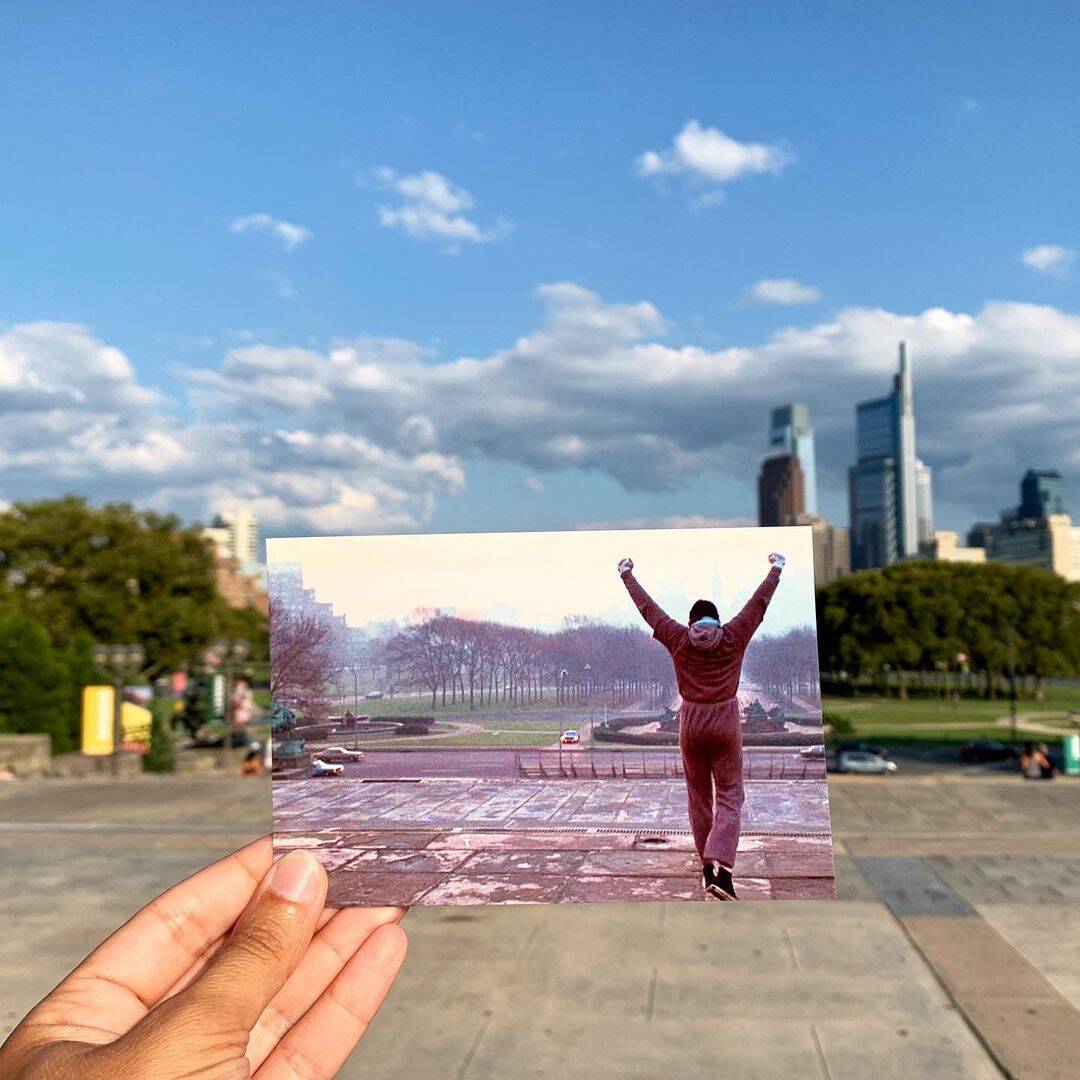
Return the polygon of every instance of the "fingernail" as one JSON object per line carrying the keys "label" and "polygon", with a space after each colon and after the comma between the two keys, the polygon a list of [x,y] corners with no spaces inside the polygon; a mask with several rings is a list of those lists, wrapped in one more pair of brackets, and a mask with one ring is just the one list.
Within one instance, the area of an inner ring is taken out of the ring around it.
{"label": "fingernail", "polygon": [[311,901],[318,892],[319,863],[312,855],[304,851],[293,851],[282,857],[274,866],[268,886],[269,890],[288,901],[299,903]]}

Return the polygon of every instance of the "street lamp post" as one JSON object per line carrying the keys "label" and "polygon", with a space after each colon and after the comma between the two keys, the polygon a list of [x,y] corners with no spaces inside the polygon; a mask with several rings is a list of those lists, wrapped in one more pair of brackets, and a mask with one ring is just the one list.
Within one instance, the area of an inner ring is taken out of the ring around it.
{"label": "street lamp post", "polygon": [[[584,664],[585,682],[585,694],[587,703],[591,696],[592,689],[591,676],[592,668],[590,663]],[[591,705],[590,711],[584,714],[590,718],[586,721],[589,726],[589,736],[591,741],[592,723]]]}
{"label": "street lamp post", "polygon": [[113,746],[111,758],[111,767],[114,777],[119,777],[123,738],[122,721],[122,696],[125,680],[139,672],[145,664],[145,651],[140,644],[105,644],[92,646],[92,656],[95,666],[111,675],[114,689],[113,710]]}
{"label": "street lamp post", "polygon": [[212,642],[210,648],[212,653],[223,667],[225,680],[224,709],[224,718],[225,730],[223,735],[220,761],[223,768],[228,768],[231,761],[234,738],[233,682],[234,678],[234,663],[242,662],[249,655],[249,643],[243,639],[227,639],[221,638]]}
{"label": "street lamp post", "polygon": [[1010,710],[1011,732],[1011,745],[1015,746],[1017,739],[1017,686],[1015,656],[1015,633],[1010,625],[1008,635],[1009,647],[1008,652],[1010,675]]}

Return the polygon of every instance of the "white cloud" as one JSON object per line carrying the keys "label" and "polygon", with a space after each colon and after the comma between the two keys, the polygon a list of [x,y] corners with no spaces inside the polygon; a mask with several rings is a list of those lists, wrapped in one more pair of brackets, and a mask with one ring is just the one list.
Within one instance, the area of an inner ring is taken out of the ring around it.
{"label": "white cloud", "polygon": [[460,136],[474,142],[480,142],[484,141],[484,134],[478,130],[471,127],[466,121],[458,121],[455,125],[455,131]]}
{"label": "white cloud", "polygon": [[80,327],[57,323],[22,324],[0,333],[0,490],[11,500],[76,489],[101,497],[123,497],[196,517],[232,501],[254,505],[274,532],[416,529],[429,522],[437,502],[463,492],[469,462],[511,463],[528,469],[526,487],[563,468],[602,474],[631,491],[679,490],[703,475],[716,474],[742,482],[746,505],[692,509],[678,524],[731,523],[726,512],[753,511],[753,482],[763,455],[768,408],[785,400],[807,401],[815,424],[822,488],[842,492],[853,453],[853,407],[857,401],[886,392],[895,369],[897,340],[906,339],[914,363],[919,454],[935,468],[936,494],[974,519],[1012,501],[1020,474],[1032,462],[1053,464],[1071,477],[1080,473],[1075,417],[1080,413],[1080,315],[1045,306],[995,300],[972,313],[933,308],[910,314],[855,307],[806,326],[788,326],[758,343],[715,349],[664,342],[665,318],[649,301],[610,303],[576,282],[560,282],[537,290],[546,310],[538,325],[487,356],[442,358],[408,340],[361,337],[318,348],[252,343],[227,351],[220,362],[180,372],[189,401],[172,403],[142,386],[125,354]]}
{"label": "white cloud", "polygon": [[[515,463],[539,474],[565,469],[599,472],[633,491],[676,490],[698,475],[715,471],[753,483],[763,449],[768,408],[785,399],[807,400],[818,432],[824,487],[842,488],[853,451],[854,402],[885,392],[895,369],[897,341],[906,339],[915,365],[920,453],[939,470],[939,494],[945,497],[949,470],[972,460],[979,481],[966,481],[957,497],[994,506],[1008,501],[1028,458],[1080,467],[1072,418],[1080,395],[1080,316],[1044,306],[991,302],[974,314],[932,308],[910,316],[871,308],[846,308],[832,319],[779,331],[760,344],[716,349],[663,343],[664,318],[650,302],[610,304],[579,284],[562,282],[537,290],[548,311],[538,327],[485,358],[434,359],[408,343],[361,339],[325,351],[259,348],[233,351],[219,369],[190,374],[208,395],[209,407],[272,417],[309,427],[362,433],[376,443],[406,453],[427,446],[460,463],[474,458]],[[988,438],[1010,448],[1011,465],[982,462]]]}
{"label": "white cloud", "polygon": [[237,234],[252,230],[270,232],[281,241],[286,251],[290,252],[302,243],[311,238],[312,232],[304,226],[276,218],[265,212],[258,212],[236,218],[230,225],[230,232]]}
{"label": "white cloud", "polygon": [[790,278],[761,279],[748,288],[745,293],[746,302],[755,304],[787,306],[814,303],[818,302],[822,297],[821,291],[815,287],[804,284]]}
{"label": "white cloud", "polygon": [[529,476],[524,481],[524,487],[528,490],[536,494],[542,494],[545,490],[545,484],[538,476]]}
{"label": "white cloud", "polygon": [[373,178],[378,185],[396,194],[400,201],[395,205],[380,205],[377,209],[378,221],[385,227],[399,229],[414,239],[424,241],[445,241],[449,252],[456,253],[464,243],[483,244],[504,238],[514,226],[504,219],[485,229],[466,213],[474,208],[474,199],[470,192],[455,185],[439,172],[427,170],[414,174],[402,175],[384,165],[374,171]]}
{"label": "white cloud", "polygon": [[[131,363],[121,351],[98,340],[87,328],[71,324],[41,322],[17,325],[0,334],[0,405],[6,421],[0,427],[0,486],[14,498],[34,498],[76,489],[100,498],[132,498],[146,504],[203,519],[219,507],[243,501],[260,511],[271,528],[321,531],[416,529],[429,519],[437,497],[459,494],[464,486],[462,465],[428,447],[389,448],[350,432],[266,422],[241,409],[242,416],[208,418],[200,414],[195,392],[195,418],[186,423],[177,418],[175,404],[140,385]],[[289,373],[289,363],[303,359],[304,349],[263,354],[252,346],[258,360],[245,361],[245,348],[229,353],[231,377],[241,377],[246,361],[260,370],[263,407],[274,402],[274,392],[294,413],[300,403],[314,416],[326,398],[308,380]],[[403,355],[389,346],[371,355],[386,357]]]}
{"label": "white cloud", "polygon": [[963,99],[961,103],[961,108],[967,112],[972,112],[977,110],[979,106],[978,101],[970,96]]}
{"label": "white cloud", "polygon": [[1058,244],[1042,244],[1025,250],[1019,256],[1020,261],[1025,265],[1041,273],[1058,277],[1065,277],[1076,257],[1076,251]]}
{"label": "white cloud", "polygon": [[299,295],[292,280],[288,275],[275,271],[270,271],[268,276],[274,285],[276,294],[279,299],[296,299]]}
{"label": "white cloud", "polygon": [[683,176],[698,186],[707,185],[713,188],[698,199],[699,206],[719,202],[723,198],[717,186],[747,175],[762,174],[777,175],[796,159],[794,153],[783,143],[770,144],[738,141],[715,127],[705,127],[693,118],[685,124],[668,149],[661,151],[647,150],[636,159],[637,175],[648,178]]}

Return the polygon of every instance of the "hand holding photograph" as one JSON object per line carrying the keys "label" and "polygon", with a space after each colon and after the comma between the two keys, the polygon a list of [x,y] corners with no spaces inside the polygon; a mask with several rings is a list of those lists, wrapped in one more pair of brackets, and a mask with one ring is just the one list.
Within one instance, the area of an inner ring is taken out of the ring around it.
{"label": "hand holding photograph", "polygon": [[269,540],[275,848],[310,848],[330,873],[329,903],[338,906],[823,898],[835,895],[821,714],[810,529],[788,527],[279,539]]}

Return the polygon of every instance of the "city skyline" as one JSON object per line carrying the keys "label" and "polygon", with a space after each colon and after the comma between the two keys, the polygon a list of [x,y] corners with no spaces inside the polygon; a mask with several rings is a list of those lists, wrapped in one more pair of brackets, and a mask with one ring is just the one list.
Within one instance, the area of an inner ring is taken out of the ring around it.
{"label": "city skyline", "polygon": [[413,19],[394,9],[366,18],[331,2],[298,26],[194,5],[161,13],[125,6],[102,13],[37,6],[31,19],[9,6],[0,19],[13,48],[0,78],[10,106],[0,124],[13,167],[0,178],[0,222],[15,258],[0,263],[1,498],[11,501],[78,490],[98,502],[119,498],[206,522],[230,506],[248,506],[268,534],[521,529],[753,519],[762,416],[782,401],[805,403],[815,421],[809,507],[835,523],[845,520],[851,403],[879,393],[900,338],[918,359],[921,459],[934,470],[936,524],[959,529],[986,515],[1028,464],[1049,464],[1076,483],[1080,339],[1071,184],[1080,160],[1067,87],[1078,80],[1062,23],[1080,24],[1077,13],[919,10],[901,21],[873,11],[855,26],[839,6],[814,19],[776,20],[766,10],[695,9],[586,17],[570,7]]}
{"label": "city skyline", "polygon": [[918,556],[922,544],[931,542],[933,531],[931,471],[917,455],[913,377],[906,341],[898,342],[898,366],[890,393],[855,404],[856,463],[849,468],[849,520],[853,569],[871,569]]}

